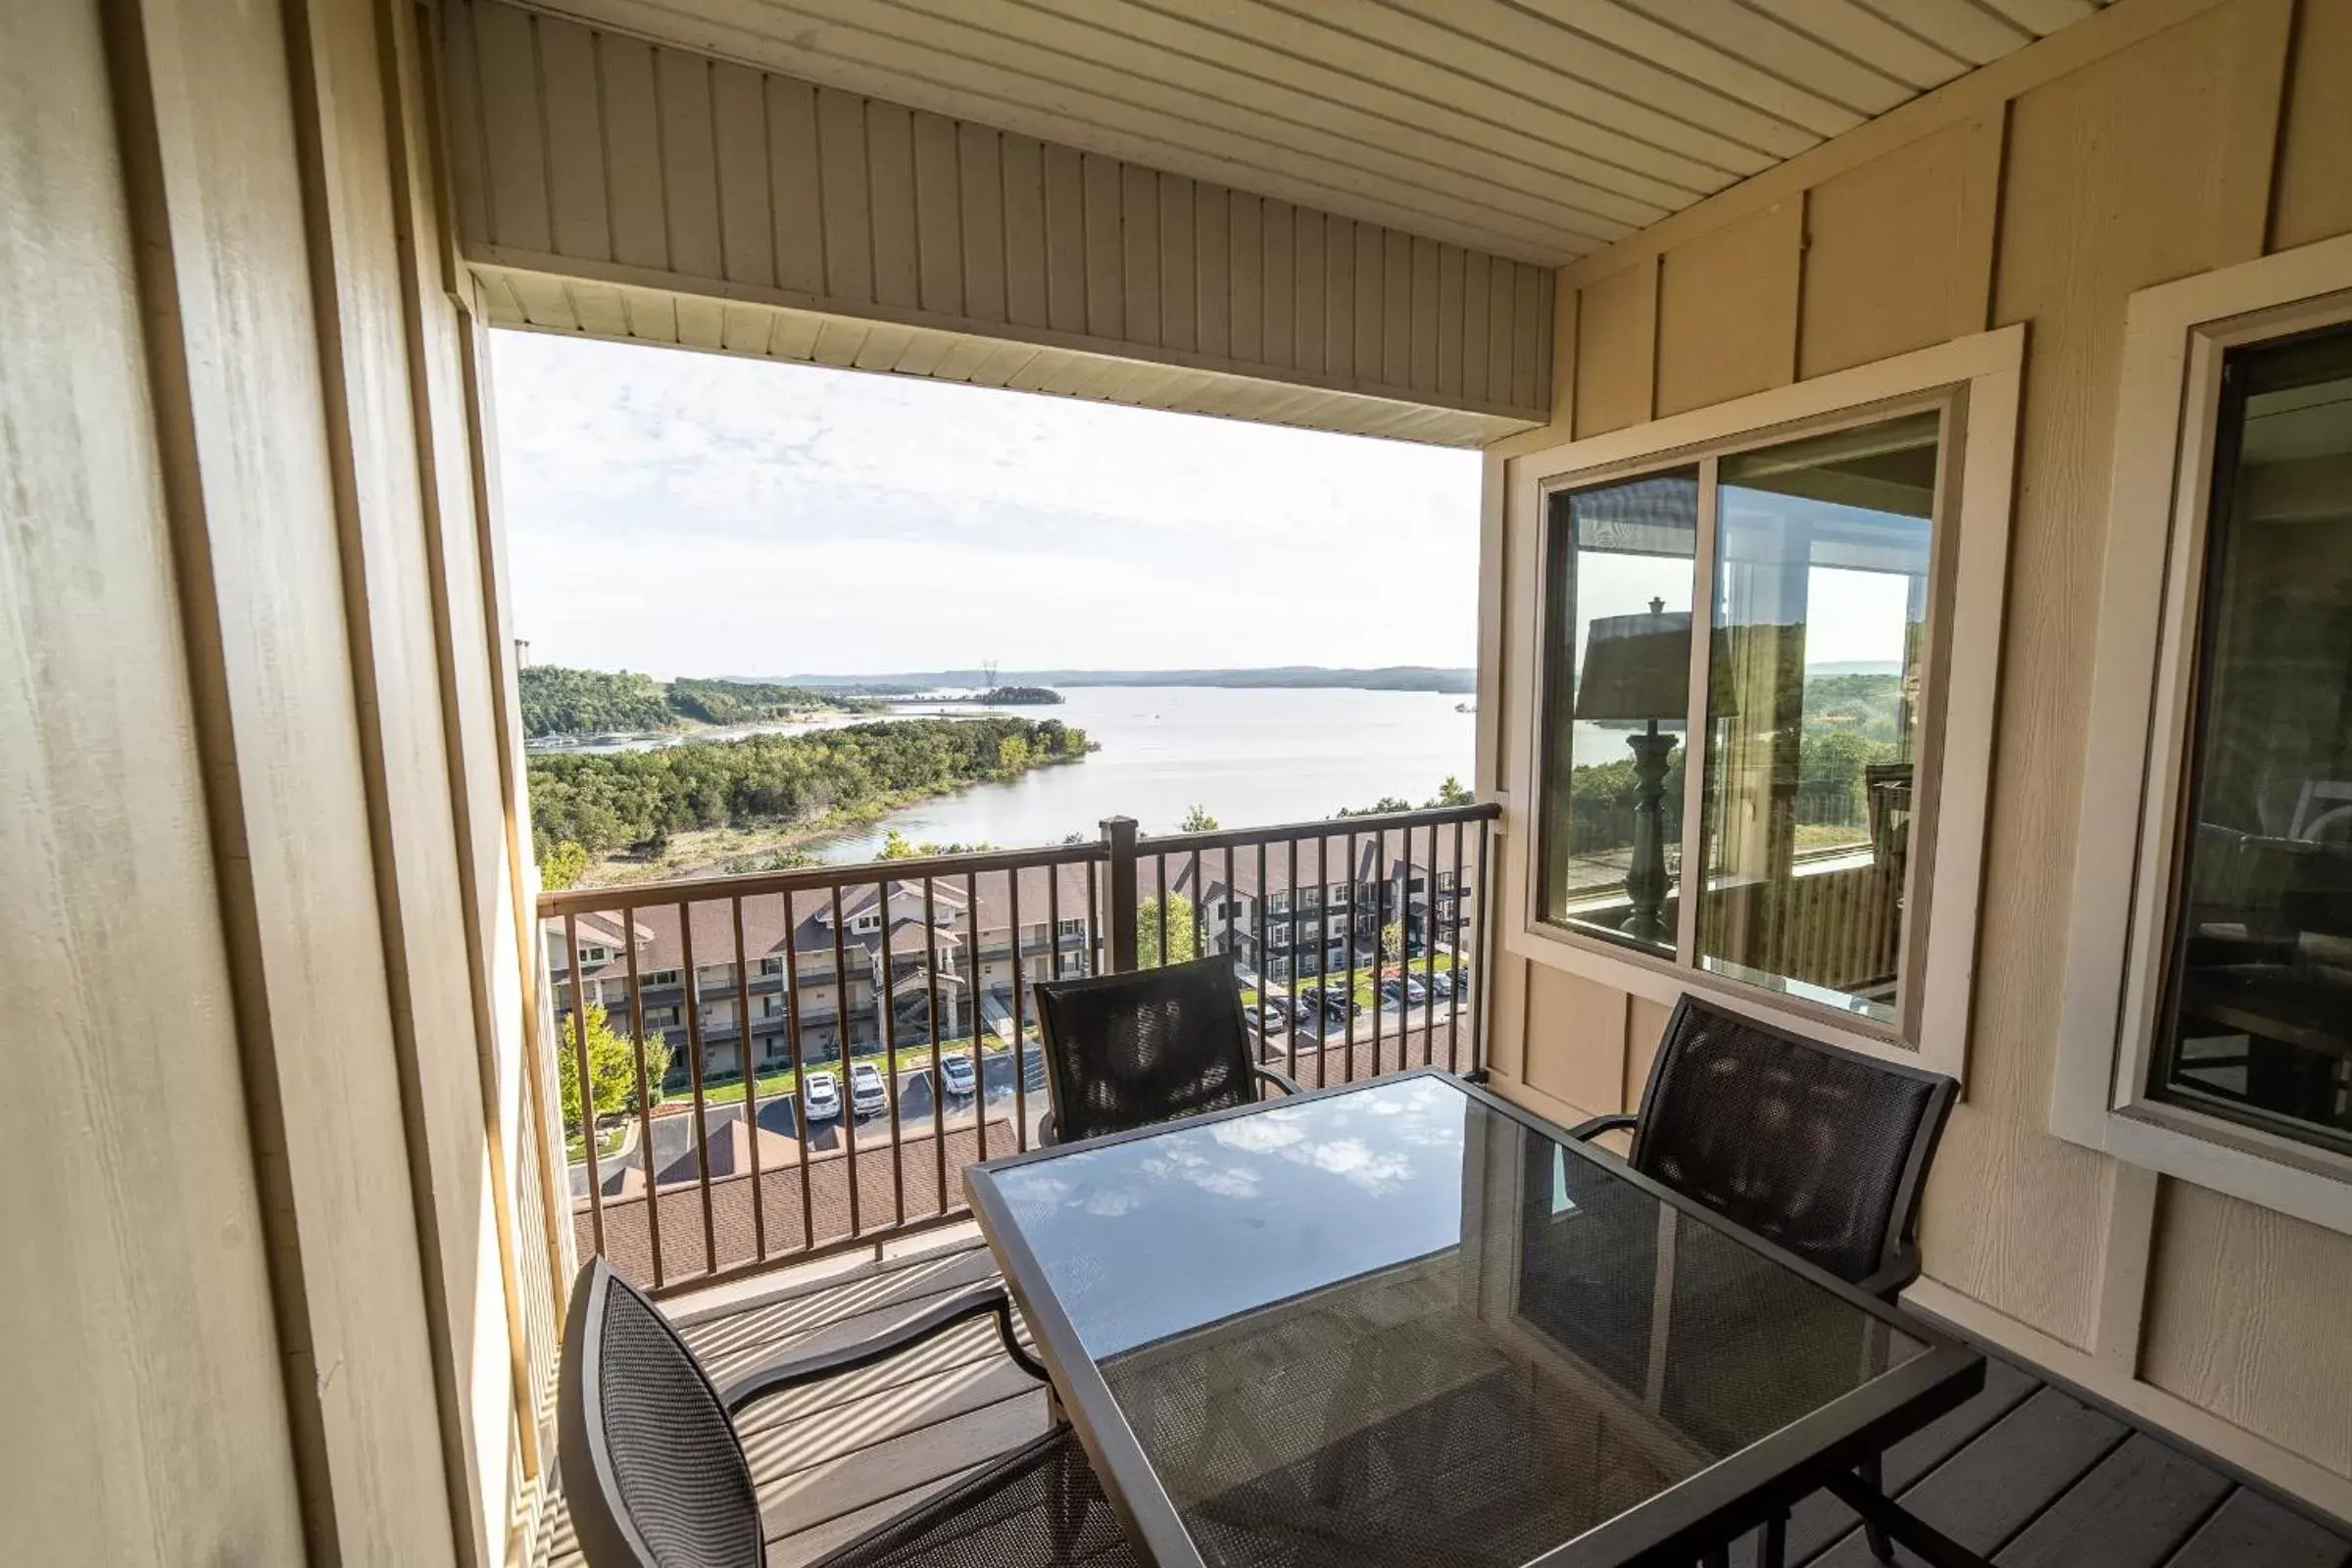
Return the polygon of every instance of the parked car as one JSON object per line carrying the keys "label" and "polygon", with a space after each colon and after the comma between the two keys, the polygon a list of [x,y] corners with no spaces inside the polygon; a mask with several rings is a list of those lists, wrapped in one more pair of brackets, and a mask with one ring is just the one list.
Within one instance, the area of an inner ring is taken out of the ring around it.
{"label": "parked car", "polygon": [[945,1094],[966,1099],[976,1092],[978,1085],[977,1074],[969,1054],[956,1054],[943,1056],[940,1065],[940,1074]]}
{"label": "parked car", "polygon": [[1450,970],[1439,970],[1425,977],[1425,984],[1431,996],[1441,1001],[1450,999],[1453,991],[1452,976]]}
{"label": "parked car", "polygon": [[841,1103],[838,1080],[834,1073],[823,1071],[809,1071],[802,1078],[802,1094],[807,1121],[813,1122],[834,1119],[840,1115]]}
{"label": "parked car", "polygon": [[1383,979],[1378,990],[1382,1004],[1387,1007],[1398,1007],[1400,992],[1403,1006],[1423,1005],[1427,1001],[1427,994],[1419,980],[1407,977],[1400,982],[1396,978]]}
{"label": "parked car", "polygon": [[859,1060],[852,1063],[850,1069],[850,1098],[854,1113],[861,1117],[879,1114],[888,1108],[889,1097],[887,1081],[879,1068],[870,1061]]}

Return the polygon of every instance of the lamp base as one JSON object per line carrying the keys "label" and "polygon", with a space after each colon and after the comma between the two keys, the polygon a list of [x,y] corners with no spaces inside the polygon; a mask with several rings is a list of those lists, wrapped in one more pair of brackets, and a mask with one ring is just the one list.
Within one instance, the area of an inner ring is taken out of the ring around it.
{"label": "lamp base", "polygon": [[1667,771],[1676,743],[1675,736],[1660,734],[1653,719],[1644,733],[1627,737],[1635,760],[1636,792],[1631,861],[1625,884],[1633,910],[1620,929],[1624,934],[1647,945],[1659,945],[1668,939],[1663,912],[1670,884],[1665,862],[1662,805]]}

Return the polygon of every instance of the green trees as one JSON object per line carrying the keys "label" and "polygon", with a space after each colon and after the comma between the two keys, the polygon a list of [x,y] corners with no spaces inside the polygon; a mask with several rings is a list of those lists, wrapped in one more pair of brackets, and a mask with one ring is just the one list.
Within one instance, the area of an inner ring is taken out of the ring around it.
{"label": "green trees", "polygon": [[[630,1037],[612,1027],[601,1003],[588,1003],[580,1019],[585,1027],[593,1116],[600,1117],[634,1108],[636,1084],[635,1052]],[[579,1025],[567,1018],[562,1031],[562,1047],[557,1053],[562,1109],[566,1131],[576,1133],[581,1130],[577,1045],[572,1030]],[[656,1095],[671,1056],[670,1048],[650,1030],[645,1046],[645,1079]]]}
{"label": "green trees", "polygon": [[1006,715],[967,719],[917,719],[860,724],[803,736],[756,735],[729,741],[691,742],[651,751],[601,755],[559,753],[531,757],[528,779],[536,855],[544,860],[566,839],[579,844],[590,859],[681,831],[750,823],[789,823],[906,798],[932,794],[1004,774],[1008,756],[1024,766],[1084,757],[1089,745],[1082,730]]}
{"label": "green trees", "polygon": [[672,729],[694,722],[721,725],[745,723],[826,708],[871,709],[875,704],[800,687],[714,679],[681,678],[664,684],[633,671],[609,672],[541,664],[523,667],[516,676],[524,734],[531,736]]}
{"label": "green trees", "polygon": [[614,672],[587,671],[549,665],[529,665],[518,671],[517,680],[522,721],[526,735],[654,729],[668,726],[673,720],[662,687],[649,676],[625,670]]}
{"label": "green trees", "polygon": [[1147,897],[1139,904],[1137,913],[1137,961],[1144,966],[1157,966],[1161,961],[1161,934],[1164,920],[1166,939],[1166,962],[1188,961],[1199,956],[1198,933],[1190,902],[1172,894],[1165,902],[1156,897]]}
{"label": "green trees", "polygon": [[564,839],[558,842],[539,861],[543,889],[553,891],[573,887],[588,867],[590,858],[584,847],[574,839]]}
{"label": "green trees", "polygon": [[836,705],[829,696],[808,688],[727,680],[679,678],[668,685],[666,696],[668,707],[678,715],[715,725],[737,724],[780,717]]}
{"label": "green trees", "polygon": [[[1475,792],[1462,784],[1456,775],[1447,775],[1441,783],[1436,794],[1422,805],[1424,808],[1474,805],[1477,798]],[[1359,816],[1407,811],[1415,808],[1409,801],[1396,796],[1385,796],[1366,808],[1343,808],[1334,813],[1338,817]]]}
{"label": "green trees", "polygon": [[1185,833],[1200,833],[1217,831],[1220,825],[1217,818],[1211,814],[1201,805],[1194,804],[1180,823],[1178,831]]}
{"label": "green trees", "polygon": [[886,830],[885,840],[876,857],[882,859],[899,859],[983,853],[991,849],[991,844],[984,840],[966,844],[961,842],[910,841],[897,827]]}

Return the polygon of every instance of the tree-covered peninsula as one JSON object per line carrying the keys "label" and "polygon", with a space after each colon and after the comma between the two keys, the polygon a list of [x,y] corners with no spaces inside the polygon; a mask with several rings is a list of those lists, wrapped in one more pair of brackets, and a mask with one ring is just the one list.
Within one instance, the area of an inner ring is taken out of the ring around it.
{"label": "tree-covered peninsula", "polygon": [[1082,759],[1091,746],[1084,731],[1054,720],[979,716],[864,723],[798,735],[757,735],[731,740],[693,741],[644,751],[604,754],[563,753],[536,755],[529,760],[529,793],[535,855],[543,865],[577,867],[619,852],[659,850],[673,833],[729,826],[820,827],[979,782],[1014,777],[1030,768]]}
{"label": "tree-covered peninsula", "polygon": [[607,733],[641,733],[775,720],[824,710],[868,710],[876,705],[865,699],[798,686],[719,679],[680,678],[666,683],[630,670],[607,672],[537,663],[518,670],[518,694],[524,732],[530,738]]}

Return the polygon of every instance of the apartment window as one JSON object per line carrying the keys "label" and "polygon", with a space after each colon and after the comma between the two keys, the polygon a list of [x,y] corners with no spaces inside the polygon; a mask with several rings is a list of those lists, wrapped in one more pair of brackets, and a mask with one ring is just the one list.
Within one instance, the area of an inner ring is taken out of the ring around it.
{"label": "apartment window", "polygon": [[1917,826],[1913,788],[1922,742],[1944,411],[1938,406],[1707,456],[1675,468],[1553,493],[1550,508],[1541,918],[1564,928],[1887,1025],[1897,1022],[1905,955],[1904,879]]}
{"label": "apartment window", "polygon": [[2278,341],[2237,346],[2225,352],[2197,605],[2173,889],[2149,1083],[2152,1096],[2352,1152],[2346,1063],[2352,1056],[2352,324]]}
{"label": "apartment window", "polygon": [[2337,238],[2141,289],[2130,296],[2117,385],[2100,582],[2082,602],[2096,630],[2065,930],[2065,980],[2048,1105],[2051,1132],[2129,1163],[2352,1235],[2352,241]]}

